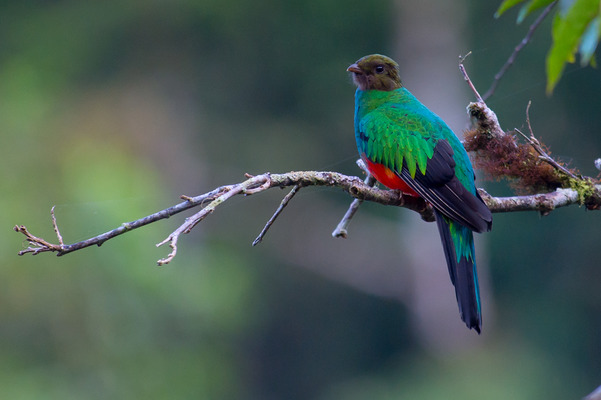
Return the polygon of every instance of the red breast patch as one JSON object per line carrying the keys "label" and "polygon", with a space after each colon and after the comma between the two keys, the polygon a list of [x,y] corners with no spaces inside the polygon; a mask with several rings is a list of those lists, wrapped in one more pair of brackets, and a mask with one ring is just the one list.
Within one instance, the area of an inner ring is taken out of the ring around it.
{"label": "red breast patch", "polygon": [[420,196],[404,182],[397,174],[387,167],[383,165],[378,163],[374,163],[363,157],[362,158],[369,171],[377,180],[379,182],[390,189],[397,190],[401,190],[403,193],[418,197]]}

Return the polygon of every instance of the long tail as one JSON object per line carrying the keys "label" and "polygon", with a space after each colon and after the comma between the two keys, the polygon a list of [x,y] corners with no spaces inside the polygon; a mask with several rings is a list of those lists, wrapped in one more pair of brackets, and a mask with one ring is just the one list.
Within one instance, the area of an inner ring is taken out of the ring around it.
{"label": "long tail", "polygon": [[445,217],[436,210],[436,219],[438,228],[442,242],[451,280],[454,285],[461,318],[466,324],[469,329],[473,328],[480,334],[482,321],[478,282],[475,259],[475,255],[473,239],[473,234],[471,230]]}

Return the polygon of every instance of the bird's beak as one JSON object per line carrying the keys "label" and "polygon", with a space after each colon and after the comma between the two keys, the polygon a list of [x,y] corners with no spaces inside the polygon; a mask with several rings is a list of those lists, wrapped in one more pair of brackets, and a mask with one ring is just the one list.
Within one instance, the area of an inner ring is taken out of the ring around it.
{"label": "bird's beak", "polygon": [[347,68],[348,73],[349,72],[355,73],[357,74],[361,74],[363,73],[361,69],[360,69],[356,63],[355,63],[351,65]]}

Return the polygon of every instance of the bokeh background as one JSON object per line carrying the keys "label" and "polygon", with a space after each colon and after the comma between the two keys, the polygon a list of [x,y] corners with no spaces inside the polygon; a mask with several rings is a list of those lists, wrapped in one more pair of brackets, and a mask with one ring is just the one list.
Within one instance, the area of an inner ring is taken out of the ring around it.
{"label": "bokeh background", "polygon": [[[465,64],[476,86],[484,92],[534,18],[515,26],[516,10],[495,21],[492,16],[499,2],[470,0],[382,1],[290,0],[56,1],[5,1],[0,4],[0,266],[0,396],[12,399],[401,399],[578,399],[601,384],[601,283],[599,214],[573,206],[541,217],[535,213],[496,214],[493,232],[478,237],[479,265],[485,312],[482,336],[467,330],[460,320],[435,226],[406,210],[365,203],[354,220],[347,241],[329,236],[351,201],[342,191],[325,188],[303,188],[258,247],[249,246],[286,192],[277,190],[228,202],[181,240],[178,257],[166,267],[154,265],[169,249],[154,247],[184,220],[182,214],[93,247],[58,258],[50,254],[16,256],[26,244],[11,228],[23,223],[36,235],[53,238],[49,209],[54,205],[64,240],[76,242],[177,203],[179,194],[196,195],[243,179],[243,173],[331,170],[358,175],[352,122],[354,88],[344,69],[358,58],[377,51],[398,59],[405,85],[461,134],[468,124],[464,106],[473,99],[457,68],[458,56],[473,51]],[[544,58],[550,44],[550,21],[545,21],[489,101],[504,128],[524,127],[526,103],[532,99],[531,118],[535,132],[557,156],[586,175],[597,176],[592,160],[601,156],[600,71],[571,64],[552,97],[545,96]],[[510,195],[513,190],[504,182],[478,181],[494,195]]]}

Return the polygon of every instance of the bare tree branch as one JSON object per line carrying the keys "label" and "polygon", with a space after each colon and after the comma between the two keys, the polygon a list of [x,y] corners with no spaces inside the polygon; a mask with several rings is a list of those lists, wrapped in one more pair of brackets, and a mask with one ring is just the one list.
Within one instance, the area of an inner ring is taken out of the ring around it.
{"label": "bare tree branch", "polygon": [[203,207],[200,211],[187,219],[181,226],[158,245],[169,243],[172,248],[172,253],[162,263],[170,261],[175,255],[179,236],[183,233],[187,233],[199,222],[214,211],[216,207],[228,199],[238,194],[248,195],[258,193],[273,187],[306,186],[326,186],[339,187],[355,198],[387,205],[394,205],[409,208],[421,214],[425,220],[433,220],[432,211],[423,200],[406,195],[402,195],[398,192],[378,189],[364,184],[360,178],[348,176],[336,172],[310,171],[301,171],[282,174],[273,174],[267,173],[252,177],[240,183],[219,187],[209,192],[195,197],[180,196],[186,201],[134,221],[124,223],[119,227],[94,237],[72,244],[54,244],[33,235],[22,225],[15,226],[14,230],[23,234],[29,243],[28,247],[17,254],[22,255],[30,253],[37,254],[44,252],[54,252],[59,256],[78,250],[95,245],[99,246],[108,240],[132,230],[172,216],[197,206]]}
{"label": "bare tree branch", "polygon": [[[22,255],[30,253],[34,255],[44,252],[54,252],[59,256],[94,245],[100,246],[108,240],[132,230],[169,217],[194,207],[202,207],[200,211],[186,219],[186,221],[157,246],[168,244],[172,250],[166,257],[158,261],[159,266],[168,263],[176,256],[178,239],[183,234],[188,233],[201,221],[216,210],[218,206],[234,196],[256,194],[274,188],[316,186],[327,186],[340,188],[359,201],[368,201],[384,205],[404,207],[419,213],[425,221],[434,221],[433,209],[420,198],[402,194],[398,191],[384,190],[370,186],[357,177],[344,175],[336,172],[310,171],[297,171],[281,174],[273,174],[267,173],[255,176],[237,184],[222,186],[204,194],[194,197],[182,196],[186,201],[137,220],[125,223],[115,229],[77,243],[63,244],[59,238],[59,244],[51,243],[30,233],[25,226],[15,226],[14,230],[24,235],[30,246],[17,254]],[[537,211],[545,215],[556,208],[581,203],[581,195],[574,189],[559,189],[553,192],[534,195],[496,198],[480,189],[480,193],[492,212]],[[601,184],[594,187],[597,195],[593,201],[601,208]],[[53,223],[56,227],[55,232],[59,235],[56,221],[53,216]],[[273,220],[280,214],[276,211]]]}

